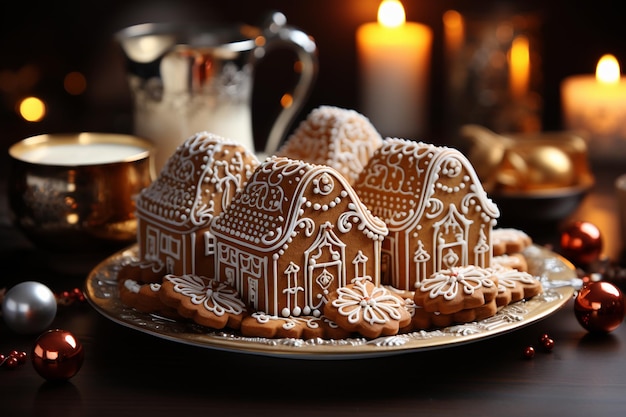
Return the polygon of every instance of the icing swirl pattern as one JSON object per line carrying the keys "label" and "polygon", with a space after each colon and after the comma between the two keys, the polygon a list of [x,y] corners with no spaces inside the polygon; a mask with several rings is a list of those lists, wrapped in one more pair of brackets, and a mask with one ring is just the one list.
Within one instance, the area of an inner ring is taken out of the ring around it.
{"label": "icing swirl pattern", "polygon": [[197,227],[206,225],[221,209],[229,204],[235,192],[246,180],[259,163],[255,156],[237,143],[207,132],[199,132],[186,140],[169,159],[156,180],[142,191],[136,203],[139,216],[158,218],[162,224]]}
{"label": "icing swirl pattern", "polygon": [[492,288],[497,285],[492,278],[492,273],[486,269],[480,268],[473,266],[467,266],[465,267],[455,267],[435,273],[429,278],[417,284],[417,290],[428,293],[430,298],[442,297],[447,300],[455,299],[461,292],[465,294],[472,295],[479,289],[483,287]]}
{"label": "icing swirl pattern", "polygon": [[218,282],[212,279],[190,274],[180,276],[166,275],[164,279],[174,283],[174,290],[179,293],[188,297],[193,305],[203,306],[207,310],[218,316],[222,316],[226,314],[241,314],[246,310],[246,306],[240,298],[237,292],[231,287],[223,283]]}
{"label": "icing swirl pattern", "polygon": [[353,324],[364,321],[370,324],[384,324],[392,320],[399,320],[402,318],[401,311],[405,309],[403,300],[389,292],[386,288],[373,285],[370,281],[360,280],[354,282],[352,285],[338,288],[337,290],[338,298],[332,301],[332,306],[337,308],[339,313],[347,318],[350,323]]}

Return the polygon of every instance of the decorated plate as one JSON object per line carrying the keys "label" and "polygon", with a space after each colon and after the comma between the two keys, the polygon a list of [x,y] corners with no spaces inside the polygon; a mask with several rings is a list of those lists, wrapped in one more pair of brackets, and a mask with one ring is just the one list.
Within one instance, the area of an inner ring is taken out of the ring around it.
{"label": "decorated plate", "polygon": [[86,283],[86,295],[91,305],[105,317],[124,326],[171,341],[213,349],[250,354],[303,359],[328,360],[376,357],[449,347],[497,336],[533,323],[554,313],[570,300],[580,283],[573,265],[565,259],[543,247],[532,245],[525,250],[530,272],[541,280],[544,289],[543,293],[528,300],[513,303],[500,309],[497,314],[485,320],[452,326],[435,330],[425,330],[373,339],[360,338],[336,339],[295,339],[291,338],[273,339],[243,336],[234,331],[213,330],[185,321],[176,321],[158,316],[139,312],[124,305],[120,300],[117,283],[117,274],[124,263],[137,258],[138,246],[134,245],[111,256],[100,263],[88,275]]}

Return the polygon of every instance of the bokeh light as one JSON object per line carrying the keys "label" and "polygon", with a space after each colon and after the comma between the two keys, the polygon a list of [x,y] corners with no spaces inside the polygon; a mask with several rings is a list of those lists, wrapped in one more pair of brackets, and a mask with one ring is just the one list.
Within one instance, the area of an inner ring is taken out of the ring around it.
{"label": "bokeh light", "polygon": [[19,114],[27,121],[32,122],[36,122],[41,121],[45,117],[46,113],[46,106],[44,102],[40,99],[36,97],[31,97],[24,98],[19,104]]}
{"label": "bokeh light", "polygon": [[87,84],[85,76],[79,72],[75,71],[67,74],[64,79],[64,88],[69,94],[74,95],[79,95],[83,93],[86,89]]}

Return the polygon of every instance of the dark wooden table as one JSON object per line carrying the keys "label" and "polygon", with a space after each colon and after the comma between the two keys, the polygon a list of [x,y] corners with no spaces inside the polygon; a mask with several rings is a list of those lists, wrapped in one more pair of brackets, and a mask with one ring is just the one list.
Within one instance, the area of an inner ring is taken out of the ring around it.
{"label": "dark wooden table", "polygon": [[[420,415],[453,416],[623,416],[626,411],[626,323],[608,335],[594,337],[578,324],[571,299],[561,310],[546,319],[500,336],[464,345],[370,359],[324,360],[285,359],[220,351],[182,344],[158,338],[117,324],[102,316],[87,304],[60,308],[52,327],[70,330],[84,345],[85,360],[80,372],[67,383],[53,384],[42,379],[29,363],[16,370],[0,369],[0,416],[195,416],[266,415],[329,416],[350,415],[371,416]],[[92,259],[59,259],[37,251],[11,224],[3,187],[0,209],[0,289],[28,279],[43,282],[56,292],[82,286],[90,269],[108,253]],[[604,234],[606,255],[618,260],[621,248],[612,183],[620,169],[597,173],[597,184],[569,220],[580,219],[595,222]],[[36,336],[15,335],[0,319],[0,354],[15,349],[30,352]],[[527,345],[539,346],[538,337],[547,332],[556,342],[550,354],[539,350],[533,359],[523,359],[522,352]],[[543,231],[534,237],[537,243],[554,245],[558,240],[557,224],[538,228]]]}

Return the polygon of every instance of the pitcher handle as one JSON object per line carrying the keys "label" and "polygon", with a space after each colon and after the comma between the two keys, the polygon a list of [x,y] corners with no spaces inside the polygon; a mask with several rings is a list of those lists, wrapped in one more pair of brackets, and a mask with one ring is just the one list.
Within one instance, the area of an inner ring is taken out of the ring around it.
{"label": "pitcher handle", "polygon": [[[264,52],[268,52],[273,49],[281,47],[293,50],[297,55],[298,60],[302,63],[300,76],[294,88],[292,96],[292,103],[281,110],[269,133],[264,151],[267,156],[274,154],[277,150],[291,123],[304,104],[310,94],[318,73],[318,66],[317,47],[313,38],[299,29],[288,25],[285,15],[279,12],[271,12],[262,29],[265,39]],[[257,55],[255,59],[261,57]]]}

